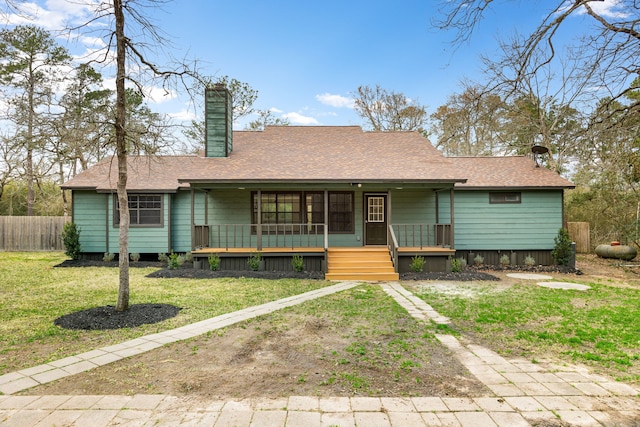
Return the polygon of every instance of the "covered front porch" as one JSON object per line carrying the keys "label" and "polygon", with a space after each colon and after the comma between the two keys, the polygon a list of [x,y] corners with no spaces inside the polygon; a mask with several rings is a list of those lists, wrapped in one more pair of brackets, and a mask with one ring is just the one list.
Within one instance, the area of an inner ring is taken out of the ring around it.
{"label": "covered front porch", "polygon": [[328,255],[332,249],[348,248],[353,250],[371,248],[384,249],[395,273],[408,271],[411,257],[422,256],[426,258],[428,271],[444,271],[449,256],[454,255],[453,188],[440,189],[422,185],[411,188],[382,188],[378,185],[348,184],[321,190],[314,188],[291,190],[282,187],[258,188],[191,188],[192,204],[192,252],[195,258],[204,258],[217,253],[223,260],[222,269],[247,270],[246,260],[253,254],[260,253],[264,261],[264,268],[270,270],[291,270],[291,258],[295,255],[304,256],[306,270],[332,273]]}
{"label": "covered front porch", "polygon": [[[285,227],[274,227],[270,233],[254,233],[250,231],[262,228],[256,224],[243,225],[239,224],[194,225],[200,245],[192,251],[194,259],[203,261],[202,265],[206,267],[206,259],[213,253],[221,258],[222,269],[247,270],[247,260],[259,253],[265,270],[287,271],[292,269],[291,262],[294,255],[303,257],[306,271],[324,271],[329,278],[345,280],[350,279],[374,280],[375,275],[369,274],[382,269],[387,273],[396,273],[410,271],[411,257],[422,256],[427,259],[427,271],[444,271],[447,267],[446,260],[456,252],[448,245],[451,226],[447,224],[389,224],[387,245],[365,245],[353,247],[328,245],[328,236],[324,234],[309,234],[305,224],[295,224]],[[337,256],[343,261],[339,271],[347,274],[337,275],[334,267]],[[328,228],[322,224],[317,224],[310,228],[321,230]],[[392,280],[393,277],[386,275],[382,280]]]}

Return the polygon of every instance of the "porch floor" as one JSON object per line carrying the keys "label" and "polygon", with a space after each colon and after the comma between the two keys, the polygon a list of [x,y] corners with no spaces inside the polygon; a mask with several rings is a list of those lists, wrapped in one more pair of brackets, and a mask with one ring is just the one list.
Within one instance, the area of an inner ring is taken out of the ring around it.
{"label": "porch floor", "polygon": [[456,251],[455,249],[439,247],[398,247],[398,252],[404,255],[408,254],[415,255],[426,255],[424,256],[433,255],[454,255]]}

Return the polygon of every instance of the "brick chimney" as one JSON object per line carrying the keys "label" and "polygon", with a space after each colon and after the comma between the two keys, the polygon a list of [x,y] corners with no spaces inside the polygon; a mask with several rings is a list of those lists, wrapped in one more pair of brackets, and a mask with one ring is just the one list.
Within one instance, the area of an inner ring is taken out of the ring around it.
{"label": "brick chimney", "polygon": [[232,150],[232,125],[233,121],[232,112],[232,98],[230,93],[224,85],[220,84],[215,84],[213,88],[207,88],[205,91],[205,157],[228,157]]}

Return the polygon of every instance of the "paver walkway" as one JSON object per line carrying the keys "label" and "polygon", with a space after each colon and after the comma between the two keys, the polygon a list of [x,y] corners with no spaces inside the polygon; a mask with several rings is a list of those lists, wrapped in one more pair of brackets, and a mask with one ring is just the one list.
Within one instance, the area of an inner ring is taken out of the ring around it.
{"label": "paver walkway", "polygon": [[[473,398],[439,397],[390,398],[360,397],[326,397],[292,396],[288,398],[214,401],[200,398],[159,395],[110,396],[14,396],[10,394],[153,349],[168,343],[189,338],[285,307],[357,286],[358,282],[343,282],[332,286],[228,314],[165,332],[144,337],[21,371],[0,376],[0,422],[0,426],[111,426],[120,425],[143,426],[321,426],[458,426],[469,427],[551,425],[560,421],[578,426],[640,426],[640,390],[575,367],[553,367],[546,371],[540,365],[517,359],[507,359],[490,350],[472,343],[465,343],[450,335],[438,334],[437,339],[452,351],[474,376],[494,393]],[[396,282],[381,284],[382,288],[416,319],[444,324],[450,321]]]}

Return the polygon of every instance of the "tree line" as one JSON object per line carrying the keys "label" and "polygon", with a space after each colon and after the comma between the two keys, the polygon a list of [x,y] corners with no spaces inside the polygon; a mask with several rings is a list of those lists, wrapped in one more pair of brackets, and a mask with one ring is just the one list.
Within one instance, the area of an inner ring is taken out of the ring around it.
{"label": "tree line", "polygon": [[[0,136],[0,215],[62,215],[69,213],[69,201],[59,185],[101,160],[115,154],[116,91],[105,87],[103,75],[93,66],[85,63],[74,66],[69,51],[56,42],[51,33],[35,25],[22,25],[0,31],[0,57],[6,58],[0,65],[0,85],[3,101],[0,105],[0,118],[2,125]],[[195,120],[185,126],[172,120],[169,116],[155,112],[148,105],[145,94],[140,86],[132,85],[124,89],[126,120],[126,149],[128,154],[189,154],[199,151],[204,140],[204,120]],[[247,84],[225,76],[214,79],[203,77],[196,81],[197,90],[202,93],[205,87],[218,83],[227,86],[234,96],[234,117],[241,117],[254,113],[258,117],[247,125],[247,129],[258,130],[267,125],[287,125],[289,121],[274,116],[268,111],[254,110],[253,104],[257,98],[257,91]]]}
{"label": "tree line", "polygon": [[[352,92],[354,107],[367,129],[377,131],[419,131],[447,156],[532,155],[531,146],[540,145],[550,151],[536,157],[538,162],[572,180],[578,186],[566,196],[567,220],[591,222],[594,242],[616,240],[639,243],[640,198],[637,191],[640,178],[640,67],[634,62],[640,55],[638,6],[630,0],[616,2],[617,11],[598,9],[596,0],[552,3],[536,30],[500,41],[499,53],[482,58],[484,81],[461,83],[461,89],[431,113],[419,100],[383,87],[362,85]],[[56,186],[100,160],[115,153],[115,91],[105,88],[102,75],[91,64],[72,65],[70,54],[49,33],[35,26],[26,25],[0,31],[0,53],[5,60],[0,65],[0,83],[4,102],[0,104],[3,132],[0,136],[0,215],[65,214],[70,203]],[[194,121],[176,135],[177,124],[168,117],[151,111],[140,84],[124,89],[127,130],[125,142],[128,154],[195,153],[204,139],[204,121]],[[443,1],[436,27],[454,33],[454,45],[471,39],[489,9],[508,6],[484,0]],[[287,120],[253,108],[258,93],[246,83],[225,77],[214,79],[197,78],[198,90],[215,83],[224,83],[234,94],[234,117],[257,116],[246,128],[260,131],[266,125],[288,125]],[[577,15],[594,23],[572,49],[557,50],[556,33]]]}

